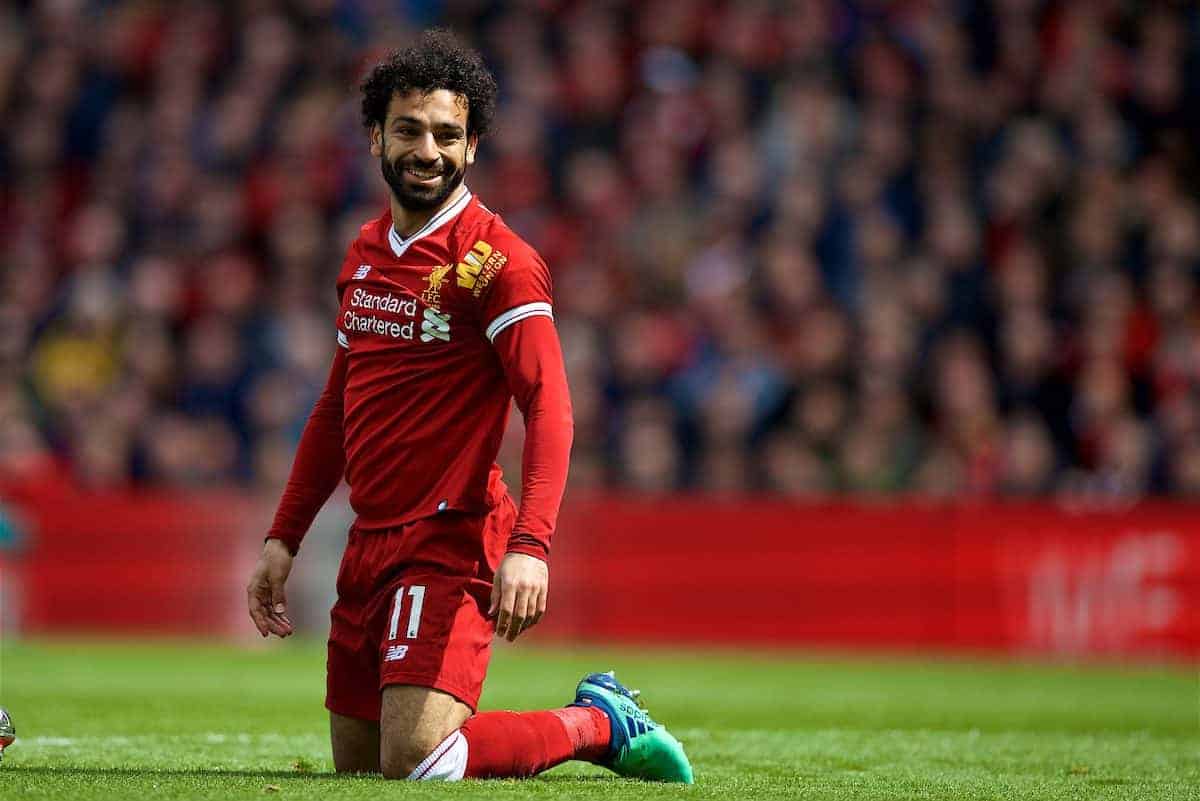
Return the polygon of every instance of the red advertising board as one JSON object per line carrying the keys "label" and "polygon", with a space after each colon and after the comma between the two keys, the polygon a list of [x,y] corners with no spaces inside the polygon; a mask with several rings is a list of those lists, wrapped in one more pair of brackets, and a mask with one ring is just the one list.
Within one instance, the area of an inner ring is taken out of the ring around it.
{"label": "red advertising board", "polygon": [[[1200,658],[1200,508],[1185,505],[1147,504],[1121,510],[1071,510],[1048,504],[799,504],[763,499],[633,498],[606,495],[574,498],[565,506],[554,546],[550,612],[541,626],[543,638],[606,642],[998,651],[1022,654]],[[0,556],[0,597],[28,632],[77,631],[246,634],[243,585],[260,541],[264,509],[246,497],[227,494],[176,496],[71,495],[5,499],[30,521],[33,534],[25,551]]]}
{"label": "red advertising board", "polygon": [[999,650],[1014,653],[1127,655],[1200,658],[1200,507],[1171,504],[1146,504],[1121,510],[1072,510],[1049,504],[797,504],[774,501],[719,502],[708,499],[630,499],[601,497],[576,500],[565,511],[555,549],[552,596],[558,616],[553,625],[561,636],[650,642]]}
{"label": "red advertising board", "polygon": [[20,617],[7,623],[27,633],[49,632],[159,634],[226,634],[243,616],[247,547],[252,547],[244,524],[253,507],[242,494],[210,493],[202,495],[83,493],[59,489],[4,497],[5,504],[15,506],[26,531],[14,549],[0,552],[0,585],[5,606],[16,606]]}

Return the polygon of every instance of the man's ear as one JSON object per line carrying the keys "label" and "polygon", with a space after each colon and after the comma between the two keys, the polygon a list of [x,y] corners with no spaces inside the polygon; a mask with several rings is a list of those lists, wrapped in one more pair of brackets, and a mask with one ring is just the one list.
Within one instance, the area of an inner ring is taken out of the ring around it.
{"label": "man's ear", "polygon": [[472,133],[468,138],[465,157],[467,166],[474,164],[476,151],[478,144],[478,135]]}
{"label": "man's ear", "polygon": [[382,126],[377,123],[372,125],[370,135],[370,154],[376,157],[381,157],[383,154],[383,135]]}

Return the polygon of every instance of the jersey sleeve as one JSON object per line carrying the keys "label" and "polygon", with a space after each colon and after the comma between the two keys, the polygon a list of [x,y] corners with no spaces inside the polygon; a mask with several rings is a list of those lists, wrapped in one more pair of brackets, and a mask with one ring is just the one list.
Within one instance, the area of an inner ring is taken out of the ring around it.
{"label": "jersey sleeve", "polygon": [[551,277],[547,265],[533,249],[518,239],[495,242],[479,240],[465,263],[469,268],[479,267],[477,283],[486,284],[480,311],[480,322],[502,365],[509,388],[525,420],[525,439],[522,463],[522,491],[520,508],[506,552],[521,553],[546,560],[567,477],[573,429],[571,408],[560,346],[553,322]]}
{"label": "jersey sleeve", "polygon": [[[497,255],[493,247],[487,258],[493,265],[502,256],[505,260],[496,272],[482,299],[480,320],[486,337],[494,343],[500,333],[522,320],[539,316],[553,319],[550,272],[545,263],[535,251],[518,241],[510,253]],[[487,277],[485,272],[480,280]]]}
{"label": "jersey sleeve", "polygon": [[525,422],[525,438],[522,462],[522,491],[520,508],[507,548],[508,553],[522,553],[546,560],[566,484],[573,433],[572,411],[559,340],[552,319],[539,315],[501,332],[493,343],[505,372],[506,380]]}

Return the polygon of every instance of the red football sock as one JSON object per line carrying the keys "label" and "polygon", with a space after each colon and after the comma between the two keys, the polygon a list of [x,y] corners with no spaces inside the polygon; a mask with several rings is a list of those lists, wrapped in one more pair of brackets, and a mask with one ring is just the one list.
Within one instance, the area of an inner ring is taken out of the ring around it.
{"label": "red football sock", "polygon": [[465,776],[471,778],[499,778],[532,776],[570,759],[593,761],[601,759],[607,754],[611,736],[609,719],[601,710],[590,707],[568,707],[563,709],[529,712],[494,711],[477,714],[464,723],[460,730],[467,740],[469,749]]}

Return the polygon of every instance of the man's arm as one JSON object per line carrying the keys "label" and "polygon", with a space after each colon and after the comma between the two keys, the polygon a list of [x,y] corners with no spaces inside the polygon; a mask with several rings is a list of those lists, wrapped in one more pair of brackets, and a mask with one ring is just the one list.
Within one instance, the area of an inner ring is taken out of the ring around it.
{"label": "man's arm", "polygon": [[516,522],[494,584],[490,614],[497,615],[497,632],[512,641],[525,629],[537,623],[546,608],[548,573],[546,561],[566,482],[573,431],[572,413],[560,345],[552,318],[536,315],[502,330],[493,341],[511,391],[526,423],[522,467],[522,499]]}
{"label": "man's arm", "polygon": [[249,614],[263,637],[271,633],[284,637],[292,633],[293,627],[286,613],[285,584],[291,568],[292,560],[317,513],[341,480],[344,468],[344,455],[342,423],[346,365],[345,349],[337,347],[326,386],[316,402],[304,429],[287,483],[261,555],[249,581],[247,595]]}

